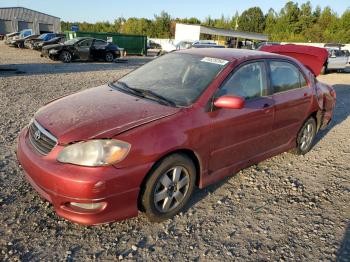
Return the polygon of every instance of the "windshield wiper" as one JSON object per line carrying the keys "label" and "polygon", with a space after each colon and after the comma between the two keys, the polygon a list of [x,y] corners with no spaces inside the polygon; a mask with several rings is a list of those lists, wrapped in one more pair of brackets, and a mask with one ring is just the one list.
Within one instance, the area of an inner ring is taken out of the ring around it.
{"label": "windshield wiper", "polygon": [[176,107],[176,105],[173,101],[150,90],[142,89],[138,89],[134,88],[132,89],[141,93],[146,97],[151,97],[157,100],[170,106],[172,106]]}
{"label": "windshield wiper", "polygon": [[113,83],[109,83],[109,87],[110,86],[123,90],[124,92],[131,93],[137,96],[145,98],[143,97],[145,97],[142,92],[139,91],[128,86],[125,82],[118,81]]}
{"label": "windshield wiper", "polygon": [[121,89],[126,92],[131,93],[137,96],[145,98],[145,97],[150,98],[157,101],[167,105],[176,107],[176,105],[173,101],[162,96],[150,90],[133,88],[128,85],[124,82],[120,81],[118,81],[114,83],[109,83],[110,86],[115,87],[119,89]]}

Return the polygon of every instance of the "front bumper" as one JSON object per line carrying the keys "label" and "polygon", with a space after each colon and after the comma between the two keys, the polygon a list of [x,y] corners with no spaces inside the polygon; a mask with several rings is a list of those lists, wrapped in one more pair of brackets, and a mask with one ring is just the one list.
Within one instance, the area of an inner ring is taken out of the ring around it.
{"label": "front bumper", "polygon": [[[46,156],[41,155],[35,151],[27,138],[27,127],[21,133],[19,137],[17,153],[17,157],[24,170],[25,176],[30,183],[42,197],[52,203],[57,214],[66,219],[80,224],[91,225],[116,221],[132,217],[138,215],[138,210],[137,203],[139,191],[139,187],[143,178],[149,169],[150,165],[146,165],[136,166],[128,168],[118,169],[112,166],[106,167],[97,167],[91,168],[59,163],[56,159],[58,153],[63,147],[58,146]],[[68,204],[72,202],[85,203],[105,203],[104,207],[97,210],[88,210],[75,208]]]}

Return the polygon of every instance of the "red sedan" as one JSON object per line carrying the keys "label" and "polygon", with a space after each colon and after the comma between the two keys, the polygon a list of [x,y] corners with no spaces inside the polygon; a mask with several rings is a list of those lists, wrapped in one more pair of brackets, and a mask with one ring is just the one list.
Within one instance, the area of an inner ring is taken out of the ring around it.
{"label": "red sedan", "polygon": [[331,120],[336,98],[336,94],[332,87],[318,82],[310,71],[295,59],[270,53],[227,49],[191,49],[165,55],[139,68],[115,82],[58,99],[40,109],[35,115],[31,123],[22,130],[19,139],[17,156],[28,180],[40,195],[52,203],[58,215],[75,222],[89,225],[109,222],[136,216],[140,209],[153,221],[161,221],[172,217],[186,205],[196,186],[203,188],[241,169],[278,154],[291,149],[298,154],[304,154],[309,151],[318,130],[326,127]]}

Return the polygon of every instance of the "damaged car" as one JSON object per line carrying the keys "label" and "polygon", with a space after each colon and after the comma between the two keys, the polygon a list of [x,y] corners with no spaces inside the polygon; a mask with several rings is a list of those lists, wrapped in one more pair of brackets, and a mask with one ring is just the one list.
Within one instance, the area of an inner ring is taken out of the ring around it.
{"label": "damaged car", "polygon": [[60,44],[64,43],[66,38],[65,35],[59,35],[49,40],[40,42],[35,42],[33,45],[33,49],[41,51],[44,46],[59,44]]}
{"label": "damaged car", "polygon": [[27,48],[31,49],[35,49],[35,46],[40,43],[47,41],[49,41],[54,38],[57,37],[62,36],[60,37],[65,36],[64,34],[50,33],[44,33],[46,34],[42,34],[36,38],[29,39],[24,42],[24,46]]}
{"label": "damaged car", "polygon": [[244,168],[286,151],[290,151],[303,156],[312,148],[317,131],[327,128],[331,120],[336,101],[336,93],[331,86],[318,81],[309,69],[296,59],[272,53],[236,49],[198,48],[174,52],[153,60],[119,79],[98,87],[89,89],[55,100],[41,108],[19,135],[17,157],[29,182],[43,198],[51,202],[58,215],[73,222],[89,225],[111,222],[137,216],[138,212],[144,212],[151,221],[161,221],[171,218],[183,210],[194,192],[195,187],[204,188]]}
{"label": "damaged car", "polygon": [[48,45],[42,48],[41,57],[48,57],[54,60],[59,60],[65,63],[69,63],[74,60],[86,61],[97,60],[103,60],[107,62],[113,62],[116,58],[120,57],[120,50],[115,44],[104,41],[104,40],[86,37],[79,37],[67,41],[63,43],[52,45]]}

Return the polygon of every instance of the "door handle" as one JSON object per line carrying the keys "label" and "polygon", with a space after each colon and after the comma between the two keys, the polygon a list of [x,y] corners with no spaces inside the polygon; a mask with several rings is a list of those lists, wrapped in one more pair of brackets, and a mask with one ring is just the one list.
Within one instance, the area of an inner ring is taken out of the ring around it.
{"label": "door handle", "polygon": [[266,102],[263,106],[263,108],[267,108],[271,106],[271,104],[267,103]]}

